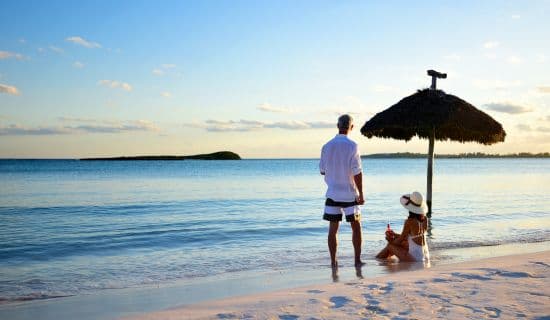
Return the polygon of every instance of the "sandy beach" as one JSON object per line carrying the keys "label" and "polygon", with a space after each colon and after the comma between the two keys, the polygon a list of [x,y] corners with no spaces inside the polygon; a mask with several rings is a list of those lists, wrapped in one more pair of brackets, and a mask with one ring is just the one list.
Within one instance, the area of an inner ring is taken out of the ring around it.
{"label": "sandy beach", "polygon": [[422,319],[437,318],[446,319],[550,319],[550,290],[547,279],[550,275],[550,250],[542,252],[498,257],[445,265],[414,271],[404,271],[375,278],[366,278],[354,281],[317,285],[213,301],[130,317],[125,319],[141,320],[152,319]]}

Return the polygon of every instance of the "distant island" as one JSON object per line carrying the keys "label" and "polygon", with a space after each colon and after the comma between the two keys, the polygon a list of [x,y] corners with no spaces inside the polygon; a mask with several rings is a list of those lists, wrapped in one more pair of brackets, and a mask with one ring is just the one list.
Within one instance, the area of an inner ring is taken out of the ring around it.
{"label": "distant island", "polygon": [[[543,153],[526,153],[504,154],[505,155],[497,154],[473,153],[449,154],[435,154],[434,158],[449,158],[453,159],[458,158],[550,158],[550,153],[547,152]],[[416,153],[411,153],[407,152],[405,153],[382,153],[366,155],[361,156],[361,158],[426,158],[428,154]]]}
{"label": "distant island", "polygon": [[83,158],[79,160],[86,161],[95,161],[99,160],[118,161],[148,160],[241,160],[241,157],[237,154],[233,152],[227,151],[221,151],[208,154],[204,154],[185,156],[156,155],[146,156],[128,156],[116,157],[94,158]]}

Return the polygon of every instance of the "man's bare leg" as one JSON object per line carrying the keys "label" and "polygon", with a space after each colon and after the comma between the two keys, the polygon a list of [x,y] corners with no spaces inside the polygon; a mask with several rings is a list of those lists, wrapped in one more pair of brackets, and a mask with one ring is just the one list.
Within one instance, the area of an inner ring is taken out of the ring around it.
{"label": "man's bare leg", "polygon": [[337,221],[330,221],[328,236],[328,244],[331,261],[331,265],[333,268],[338,266],[337,259],[336,260],[337,244],[337,234],[339,226],[339,222]]}
{"label": "man's bare leg", "polygon": [[360,221],[353,221],[352,223],[351,221],[352,235],[352,241],[354,249],[355,257],[355,266],[360,266],[365,264],[361,261],[361,255],[362,237],[362,233]]}

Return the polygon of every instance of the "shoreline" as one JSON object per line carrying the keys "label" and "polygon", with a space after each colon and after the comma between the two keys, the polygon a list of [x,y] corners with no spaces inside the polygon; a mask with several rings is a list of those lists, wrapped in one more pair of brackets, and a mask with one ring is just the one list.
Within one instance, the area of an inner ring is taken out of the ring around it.
{"label": "shoreline", "polygon": [[550,250],[539,252],[509,255],[441,265],[435,267],[391,274],[354,281],[312,285],[252,295],[246,295],[172,308],[155,312],[128,316],[120,319],[130,320],[169,319],[293,319],[353,319],[361,317],[390,319],[427,318],[461,319],[470,318],[527,318],[546,319],[550,318],[550,289],[547,285],[547,279],[550,275]]}
{"label": "shoreline", "polygon": [[215,305],[220,302],[245,297],[255,297],[267,295],[276,292],[294,292],[297,288],[327,286],[340,286],[351,283],[375,282],[388,277],[400,277],[404,274],[437,270],[441,268],[451,269],[462,264],[475,263],[486,259],[503,258],[520,253],[536,254],[538,252],[550,253],[550,242],[516,243],[496,246],[447,249],[437,253],[439,259],[432,264],[432,268],[425,268],[417,264],[383,263],[368,260],[367,266],[362,268],[362,274],[358,274],[355,268],[347,263],[340,267],[336,279],[328,266],[318,266],[313,268],[296,270],[270,270],[254,273],[249,272],[232,274],[228,277],[216,276],[209,278],[200,278],[167,285],[109,290],[76,296],[52,299],[30,301],[0,305],[0,317],[13,320],[35,318],[48,319],[77,318],[81,320],[92,319],[134,319],[151,319],[145,317],[178,307],[185,310],[200,305]]}

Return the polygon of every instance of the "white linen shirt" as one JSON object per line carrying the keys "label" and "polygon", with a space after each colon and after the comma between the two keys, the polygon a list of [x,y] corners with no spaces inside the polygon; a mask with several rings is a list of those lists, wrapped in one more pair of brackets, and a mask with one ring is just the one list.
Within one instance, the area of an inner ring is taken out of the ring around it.
{"label": "white linen shirt", "polygon": [[359,194],[354,181],[354,176],[362,172],[361,157],[356,143],[350,139],[344,134],[338,134],[322,147],[321,156],[319,167],[321,174],[324,174],[324,178],[327,185],[326,197],[335,201],[348,202],[355,201]]}

